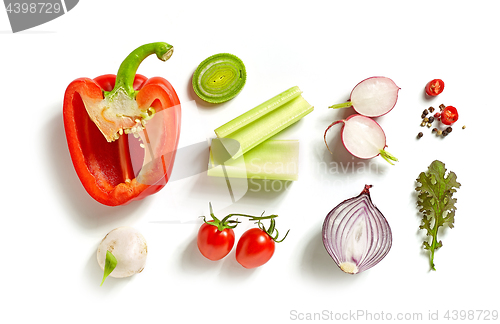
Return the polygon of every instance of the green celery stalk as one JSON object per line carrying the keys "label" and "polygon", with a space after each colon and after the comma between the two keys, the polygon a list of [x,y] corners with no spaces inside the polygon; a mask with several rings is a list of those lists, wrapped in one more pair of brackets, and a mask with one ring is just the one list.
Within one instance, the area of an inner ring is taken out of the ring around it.
{"label": "green celery stalk", "polygon": [[217,149],[219,139],[213,139],[210,151],[209,166],[207,174],[210,176],[219,177],[259,179],[294,181],[298,180],[298,172],[299,140],[269,140],[265,141],[241,156],[235,159],[224,157],[224,153]]}
{"label": "green celery stalk", "polygon": [[302,91],[296,86],[295,86],[272,98],[214,130],[217,137],[221,139],[231,139],[231,141],[225,141],[223,144],[231,156],[236,159],[249,151],[258,145],[297,121],[306,115],[313,111],[314,107],[309,104],[301,95]]}

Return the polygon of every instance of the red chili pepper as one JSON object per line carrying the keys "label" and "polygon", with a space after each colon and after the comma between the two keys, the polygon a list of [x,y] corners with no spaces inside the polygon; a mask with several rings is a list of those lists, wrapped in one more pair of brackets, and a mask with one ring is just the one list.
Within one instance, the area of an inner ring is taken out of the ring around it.
{"label": "red chili pepper", "polygon": [[[155,193],[165,186],[169,178],[173,167],[180,131],[180,102],[174,89],[168,81],[159,77],[147,78],[136,73],[139,65],[146,57],[154,53],[163,61],[169,60],[174,48],[167,43],[150,43],[142,46],[133,51],[122,63],[116,75],[103,75],[94,79],[80,78],[70,83],[65,92],[63,112],[64,124],[68,146],[74,167],[81,182],[88,193],[97,201],[108,206],[123,205]],[[140,171],[134,171],[132,160],[144,157]],[[139,148],[140,141],[132,137],[140,137],[143,149]]]}
{"label": "red chili pepper", "polygon": [[425,90],[426,94],[430,96],[436,96],[443,92],[444,88],[444,82],[440,79],[435,79],[431,81],[426,85]]}
{"label": "red chili pepper", "polygon": [[441,118],[440,119],[442,123],[446,125],[450,125],[454,123],[458,120],[458,113],[456,108],[452,106],[448,106],[446,107],[445,107],[441,114]]}

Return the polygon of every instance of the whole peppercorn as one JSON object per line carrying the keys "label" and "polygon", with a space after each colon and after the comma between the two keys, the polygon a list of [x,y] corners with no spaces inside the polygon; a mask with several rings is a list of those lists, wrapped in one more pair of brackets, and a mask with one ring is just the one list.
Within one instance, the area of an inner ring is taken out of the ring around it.
{"label": "whole peppercorn", "polygon": [[442,131],[438,129],[437,131],[437,135],[442,135],[443,132]]}
{"label": "whole peppercorn", "polygon": [[447,136],[449,134],[446,130],[442,132],[442,136]]}
{"label": "whole peppercorn", "polygon": [[417,136],[417,137],[419,140],[422,136],[423,138],[423,133],[421,132],[419,132]]}
{"label": "whole peppercorn", "polygon": [[452,127],[447,127],[446,130],[447,133],[451,133],[452,131]]}
{"label": "whole peppercorn", "polygon": [[432,132],[437,132],[439,130],[437,128],[433,128]]}
{"label": "whole peppercorn", "polygon": [[430,112],[426,109],[425,109],[422,114],[422,115],[426,115]]}
{"label": "whole peppercorn", "polygon": [[435,109],[435,108],[431,106],[432,107],[428,107],[430,108],[428,109],[430,113],[433,113]]}
{"label": "whole peppercorn", "polygon": [[435,122],[434,121],[434,117],[432,116],[431,116],[428,118],[428,122],[431,123]]}
{"label": "whole peppercorn", "polygon": [[439,107],[441,111],[445,109],[447,107],[443,104],[442,103]]}

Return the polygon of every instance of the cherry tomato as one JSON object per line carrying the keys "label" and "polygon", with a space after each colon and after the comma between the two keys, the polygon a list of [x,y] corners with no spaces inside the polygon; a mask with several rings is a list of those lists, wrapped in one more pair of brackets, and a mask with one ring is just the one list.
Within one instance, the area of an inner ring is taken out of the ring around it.
{"label": "cherry tomato", "polygon": [[440,79],[435,79],[431,81],[426,85],[425,90],[426,94],[430,96],[436,96],[440,94],[444,89],[444,82]]}
{"label": "cherry tomato", "polygon": [[275,242],[272,237],[260,228],[252,228],[244,233],[239,240],[236,249],[236,260],[244,267],[248,269],[258,267],[268,262],[274,254],[275,248]]}
{"label": "cherry tomato", "polygon": [[452,106],[446,106],[441,113],[441,115],[440,119],[442,123],[446,125],[450,125],[454,123],[458,120],[458,113],[456,108]]}
{"label": "cherry tomato", "polygon": [[[257,221],[259,228],[255,228],[245,232],[238,242],[236,257],[237,261],[245,267],[250,268],[259,266],[267,262],[273,256],[275,242],[278,243],[283,241],[288,234],[289,230],[283,239],[278,240],[279,233],[275,226],[275,219],[278,215],[262,216],[254,216],[243,214],[230,214],[220,220],[214,215],[211,203],[209,204],[211,220],[207,221],[204,216],[204,222],[198,231],[197,244],[200,251],[205,257],[213,261],[223,259],[231,250],[234,245],[235,239],[233,228],[235,228],[240,221],[229,219],[234,216],[248,217],[252,221]],[[261,222],[263,220],[270,220],[270,226],[266,229]]]}
{"label": "cherry tomato", "polygon": [[219,260],[223,258],[231,251],[233,247],[235,242],[235,238],[234,231],[230,228],[226,228],[220,231],[218,227],[210,224],[213,220],[208,221],[208,223],[204,223],[200,228],[198,232],[197,240],[197,244],[200,251],[205,257],[213,261]]}

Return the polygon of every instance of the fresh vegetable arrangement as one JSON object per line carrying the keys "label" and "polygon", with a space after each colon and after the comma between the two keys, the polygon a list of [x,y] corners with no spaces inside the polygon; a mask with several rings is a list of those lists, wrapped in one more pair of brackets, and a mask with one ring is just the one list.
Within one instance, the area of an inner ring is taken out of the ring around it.
{"label": "fresh vegetable arrangement", "polygon": [[416,191],[418,192],[418,197],[417,204],[422,215],[422,221],[419,229],[425,230],[429,240],[424,241],[423,245],[424,249],[429,251],[430,263],[431,270],[435,270],[434,257],[436,251],[443,246],[442,241],[438,241],[438,237],[439,228],[445,225],[452,229],[454,226],[454,220],[455,216],[457,199],[452,197],[459,187],[460,189],[461,184],[457,182],[457,175],[453,172],[446,173],[445,164],[440,161],[436,160],[431,163],[426,172],[422,172],[417,179]]}
{"label": "fresh vegetable arrangement", "polygon": [[244,64],[237,56],[226,53],[222,53],[211,56],[203,61],[198,67],[194,73],[192,79],[192,85],[195,92],[199,97],[205,101],[212,103],[221,103],[232,99],[241,91],[245,84],[246,80],[246,70]]}
{"label": "fresh vegetable arrangement", "polygon": [[[275,219],[279,215],[259,216],[254,216],[243,214],[229,214],[220,221],[214,214],[210,203],[210,214],[212,219],[207,221],[204,217],[204,222],[198,231],[197,240],[198,248],[203,256],[210,260],[215,261],[222,259],[232,250],[235,240],[235,235],[233,230],[240,222],[237,220],[230,220],[231,217],[239,216],[248,218],[251,221],[257,221],[258,228],[253,228],[245,232],[238,241],[236,252],[236,259],[244,268],[253,268],[258,267],[268,262],[274,253],[275,248],[274,243],[282,242],[288,234],[288,231],[282,240],[278,240],[279,233],[275,226]],[[269,219],[271,223],[268,229],[265,228],[261,221]]]}
{"label": "fresh vegetable arrangement", "polygon": [[101,284],[102,285],[107,277],[122,278],[131,276],[142,271],[145,265],[147,256],[147,244],[145,239],[140,232],[133,228],[124,226],[117,228],[109,232],[102,240],[97,250],[97,260],[101,268],[104,272],[103,278]]}
{"label": "fresh vegetable arrangement", "polygon": [[[174,89],[168,81],[160,77],[147,78],[136,73],[141,61],[154,53],[162,61],[169,60],[174,48],[166,43],[152,43],[138,47],[124,60],[116,75],[103,75],[94,79],[80,78],[70,83],[65,92],[63,114],[67,142],[74,167],[86,191],[98,202],[111,206],[123,205],[155,193],[162,189],[170,178],[180,134],[180,102]],[[215,129],[216,137],[210,147],[208,176],[287,180],[298,180],[299,144],[298,140],[276,140],[271,138],[313,111],[314,107],[302,97],[302,91],[297,87],[292,87]],[[325,249],[340,269],[349,274],[361,273],[378,264],[390,251],[392,244],[392,231],[386,218],[372,202],[370,194],[371,185],[366,185],[358,196],[343,201],[328,213],[323,223],[322,238]],[[333,109],[351,107],[357,112],[344,119],[333,122],[324,132],[324,141],[329,151],[326,134],[333,125],[342,124],[341,137],[344,148],[354,156],[363,159],[370,159],[379,155],[392,165],[398,159],[386,151],[386,136],[380,125],[372,118],[385,115],[395,107],[400,89],[391,79],[384,77],[372,77],[359,82],[353,89],[347,102],[331,106]],[[254,222],[258,225],[243,233],[236,243],[235,259],[240,265],[249,269],[262,266],[271,259],[275,251],[275,243],[281,243],[288,235],[288,230],[282,239],[276,227],[277,215],[257,216],[242,214],[230,214],[220,220],[215,216],[210,203],[210,219],[205,219],[197,234],[197,245],[200,252],[207,259],[215,261],[225,258],[232,250],[236,242],[234,229],[240,222],[235,216]],[[420,227],[429,238],[422,245],[430,252],[430,268],[435,271],[434,256],[443,243],[437,239],[439,228],[445,225],[452,228],[456,209],[453,194],[460,186],[453,172],[447,172],[443,163],[436,160],[417,179],[418,205],[423,216]],[[246,69],[239,57],[222,52],[201,62],[192,77],[192,87],[199,98],[211,103],[221,103],[235,98],[246,83]],[[141,272],[144,268],[147,255],[146,239],[132,227],[119,227],[108,233],[97,248],[97,261],[103,272],[102,285],[108,276],[122,278]],[[435,120],[448,127],[444,130],[432,130],[446,137],[451,131],[451,126],[459,119],[456,107],[440,105],[440,111],[430,116],[434,111],[433,106],[422,113],[422,126],[430,127]],[[444,90],[443,80],[435,79],[428,83],[425,89],[427,96],[437,96]],[[132,166],[138,151],[143,166],[138,171]],[[267,228],[263,221],[269,221]]]}
{"label": "fresh vegetable arrangement", "polygon": [[366,185],[360,195],[346,200],[341,203],[329,212],[324,221],[322,233],[323,243],[328,253],[342,271],[351,274],[357,274],[369,269],[379,263],[388,253],[392,245],[392,231],[385,217],[372,202],[369,191],[372,185]]}
{"label": "fresh vegetable arrangement", "polygon": [[385,159],[388,163],[393,164],[393,161],[398,161],[396,157],[386,151],[386,141],[385,134],[379,124],[370,118],[384,115],[393,109],[397,101],[398,93],[400,89],[391,79],[384,77],[372,77],[362,81],[355,86],[351,93],[350,100],[345,103],[331,106],[330,108],[340,108],[353,107],[358,114],[354,114],[343,120],[336,121],[329,125],[324,134],[324,141],[329,151],[333,153],[328,146],[326,138],[327,133],[331,127],[342,122],[342,141],[345,148],[353,155],[359,158],[366,159],[370,159],[379,155]]}
{"label": "fresh vegetable arrangement", "polygon": [[[132,52],[121,64],[116,76],[108,74],[93,79],[79,78],[70,83],[65,93],[63,110],[64,124],[68,146],[73,164],[81,183],[89,194],[100,203],[111,206],[123,205],[135,200],[141,199],[162,189],[168,180],[173,167],[180,131],[180,102],[174,89],[168,81],[159,77],[147,78],[136,73],[140,63],[148,56],[155,53],[162,62],[168,60],[173,52],[173,47],[166,43],[152,43],[141,46]],[[145,149],[142,169],[137,173],[133,168],[130,151],[133,144],[127,134],[131,134],[143,142],[135,144]]]}

